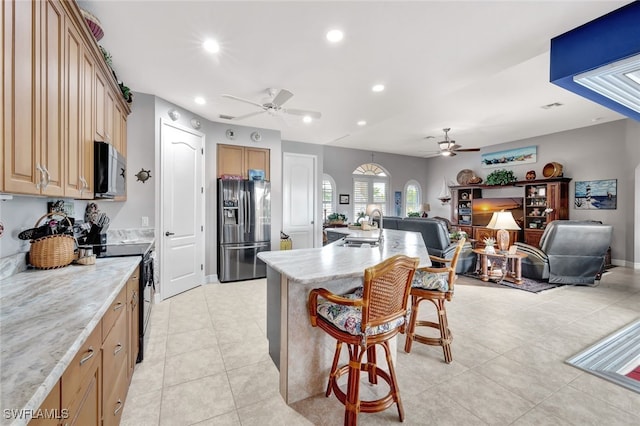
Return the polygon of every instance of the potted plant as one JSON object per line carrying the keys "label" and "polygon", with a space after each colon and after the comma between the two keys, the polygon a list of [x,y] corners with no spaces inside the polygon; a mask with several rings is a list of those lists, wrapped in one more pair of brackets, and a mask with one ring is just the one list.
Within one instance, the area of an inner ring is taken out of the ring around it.
{"label": "potted plant", "polygon": [[488,253],[495,253],[495,245],[496,241],[495,239],[491,237],[488,237],[483,240],[483,241],[485,245],[485,252]]}
{"label": "potted plant", "polygon": [[420,217],[420,213],[418,212],[409,212],[407,215],[407,217]]}
{"label": "potted plant", "polygon": [[329,224],[343,224],[347,219],[346,215],[339,213],[335,212],[337,213],[332,213],[328,216]]}
{"label": "potted plant", "polygon": [[489,174],[486,179],[485,184],[488,185],[505,185],[510,184],[517,181],[517,179],[514,174],[512,170],[501,169],[500,170],[496,170]]}

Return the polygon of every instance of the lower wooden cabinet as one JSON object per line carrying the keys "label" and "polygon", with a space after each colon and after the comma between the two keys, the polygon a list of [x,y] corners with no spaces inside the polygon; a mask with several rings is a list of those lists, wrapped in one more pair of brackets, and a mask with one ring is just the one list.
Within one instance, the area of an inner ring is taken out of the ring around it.
{"label": "lower wooden cabinet", "polygon": [[50,393],[40,407],[34,418],[29,422],[29,426],[55,426],[59,425],[59,418],[62,418],[66,416],[60,409],[60,399],[61,395],[60,388],[60,383],[58,383]]}
{"label": "lower wooden cabinet", "polygon": [[139,312],[140,307],[139,304],[140,297],[139,293],[140,277],[140,267],[138,267],[131,276],[127,282],[128,317],[129,345],[128,380],[131,380],[136,362],[138,357],[139,347],[139,325],[140,327]]}
{"label": "lower wooden cabinet", "polygon": [[138,334],[138,305],[139,266],[130,277],[128,281],[62,375],[60,380],[44,401],[38,413],[45,413],[29,422],[29,426],[106,426],[119,425],[137,354]]}

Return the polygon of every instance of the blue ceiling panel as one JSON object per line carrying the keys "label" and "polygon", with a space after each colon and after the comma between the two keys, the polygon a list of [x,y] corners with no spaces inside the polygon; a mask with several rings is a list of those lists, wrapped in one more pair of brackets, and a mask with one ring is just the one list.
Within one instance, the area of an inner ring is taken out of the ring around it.
{"label": "blue ceiling panel", "polygon": [[640,122],[640,113],[629,108],[574,81],[574,76],[636,55],[640,55],[640,1],[635,1],[623,7],[554,38],[551,41],[550,72],[550,81],[555,84]]}

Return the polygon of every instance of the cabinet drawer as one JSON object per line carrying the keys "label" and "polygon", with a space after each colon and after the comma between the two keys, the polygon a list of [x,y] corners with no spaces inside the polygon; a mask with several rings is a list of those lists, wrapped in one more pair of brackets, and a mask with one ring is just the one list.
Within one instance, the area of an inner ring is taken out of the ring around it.
{"label": "cabinet drawer", "polygon": [[101,334],[101,327],[99,323],[79,351],[63,374],[61,379],[62,391],[62,408],[68,408],[75,399],[81,389],[82,385],[85,381],[95,370],[99,365],[101,357],[100,351],[102,339]]}
{"label": "cabinet drawer", "polygon": [[106,338],[109,332],[118,318],[126,309],[127,302],[126,304],[127,289],[125,285],[108,309],[106,313],[104,314],[102,322],[102,333],[103,339],[107,339]]}
{"label": "cabinet drawer", "polygon": [[126,285],[127,291],[127,300],[130,304],[134,298],[137,298],[137,294],[139,290],[140,266],[138,266],[134,271],[128,280]]}
{"label": "cabinet drawer", "polygon": [[102,347],[103,351],[103,386],[107,391],[112,388],[117,374],[123,365],[127,365],[128,344],[127,323],[127,314],[119,316],[114,326],[105,340]]}
{"label": "cabinet drawer", "polygon": [[127,370],[126,366],[121,366],[124,367],[120,369],[117,374],[112,374],[114,381],[112,388],[108,387],[105,379],[103,387],[105,398],[103,401],[103,426],[119,425],[121,418],[128,389]]}

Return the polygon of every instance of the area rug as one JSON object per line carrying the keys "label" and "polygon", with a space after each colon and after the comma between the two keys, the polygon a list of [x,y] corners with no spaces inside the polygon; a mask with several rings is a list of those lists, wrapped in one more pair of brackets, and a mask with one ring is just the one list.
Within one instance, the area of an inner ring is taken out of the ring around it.
{"label": "area rug", "polygon": [[640,320],[637,320],[567,360],[567,363],[590,373],[636,392],[640,393],[640,345]]}
{"label": "area rug", "polygon": [[[522,278],[523,282],[521,284],[517,284],[504,280],[496,282],[491,281],[483,282],[484,285],[496,287],[508,287],[526,291],[536,293],[555,288],[559,286],[559,284],[553,284],[543,281],[539,281],[528,278]],[[462,275],[482,282],[479,274],[473,273],[466,273]],[[456,284],[464,285],[463,281]]]}

